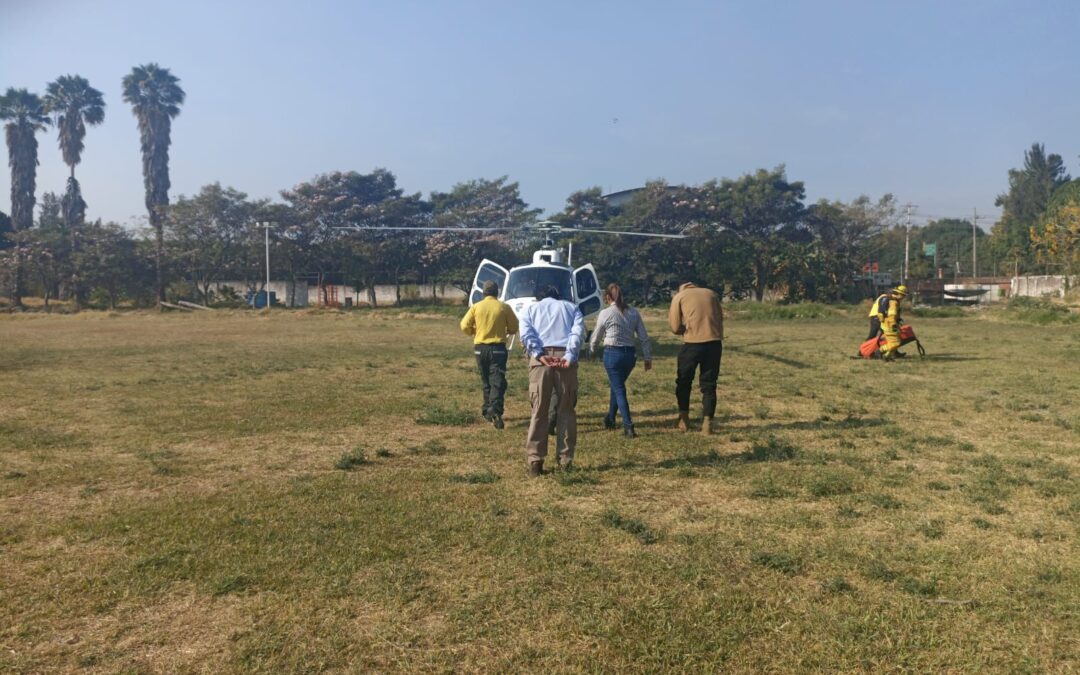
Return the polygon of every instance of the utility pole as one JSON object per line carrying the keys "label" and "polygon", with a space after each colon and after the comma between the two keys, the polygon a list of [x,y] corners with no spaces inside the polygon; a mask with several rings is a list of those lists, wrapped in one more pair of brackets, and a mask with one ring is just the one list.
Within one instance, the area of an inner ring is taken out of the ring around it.
{"label": "utility pole", "polygon": [[973,209],[972,232],[973,239],[972,242],[972,254],[973,266],[972,270],[973,278],[976,284],[978,279],[977,270],[976,244],[977,240],[976,236],[977,230],[977,219],[978,221],[977,209]]}
{"label": "utility pole", "polygon": [[906,284],[909,276],[909,259],[910,239],[911,217],[913,206],[911,203],[905,204],[905,242],[904,265],[902,272],[901,279],[902,283]]}
{"label": "utility pole", "polygon": [[270,221],[262,221],[256,223],[256,227],[264,229],[265,237],[266,284],[264,290],[267,311],[269,311],[271,305],[270,298],[270,263],[269,240],[269,230],[276,224]]}

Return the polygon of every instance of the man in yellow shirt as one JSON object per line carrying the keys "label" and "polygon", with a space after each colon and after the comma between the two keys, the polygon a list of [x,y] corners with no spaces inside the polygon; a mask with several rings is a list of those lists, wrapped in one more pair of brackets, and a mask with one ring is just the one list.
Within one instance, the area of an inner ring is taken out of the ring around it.
{"label": "man in yellow shirt", "polygon": [[460,325],[462,331],[474,337],[474,351],[483,387],[483,401],[482,414],[497,429],[504,428],[503,419],[507,356],[506,337],[517,333],[519,329],[517,317],[509,306],[497,299],[499,288],[495,281],[487,280],[483,286],[483,299],[469,308]]}

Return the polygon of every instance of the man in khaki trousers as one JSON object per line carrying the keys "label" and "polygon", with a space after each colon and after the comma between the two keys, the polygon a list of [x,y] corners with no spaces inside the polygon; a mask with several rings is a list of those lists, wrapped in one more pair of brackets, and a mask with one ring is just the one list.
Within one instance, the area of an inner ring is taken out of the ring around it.
{"label": "man in khaki trousers", "polygon": [[577,361],[585,330],[584,318],[575,304],[560,299],[557,288],[550,286],[541,290],[537,297],[538,301],[526,310],[520,322],[522,343],[529,358],[529,389],[532,414],[526,444],[527,463],[530,476],[540,476],[543,472],[543,465],[547,452],[549,407],[553,393],[557,396],[556,454],[560,467],[569,468],[573,462],[576,445],[576,404],[578,385]]}

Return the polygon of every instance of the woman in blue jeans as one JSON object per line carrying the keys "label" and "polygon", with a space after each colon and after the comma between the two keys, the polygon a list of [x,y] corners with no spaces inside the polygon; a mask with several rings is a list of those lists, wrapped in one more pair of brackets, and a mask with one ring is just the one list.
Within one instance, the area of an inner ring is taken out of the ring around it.
{"label": "woman in blue jeans", "polygon": [[598,344],[602,343],[604,348],[603,361],[610,384],[610,399],[608,412],[604,419],[605,428],[614,429],[616,410],[622,419],[625,436],[632,438],[636,436],[629,408],[625,383],[636,364],[635,334],[640,341],[646,371],[651,370],[652,363],[650,341],[639,312],[625,303],[620,287],[612,282],[606,288],[605,299],[609,304],[598,316],[596,326],[590,341],[590,352],[595,353]]}

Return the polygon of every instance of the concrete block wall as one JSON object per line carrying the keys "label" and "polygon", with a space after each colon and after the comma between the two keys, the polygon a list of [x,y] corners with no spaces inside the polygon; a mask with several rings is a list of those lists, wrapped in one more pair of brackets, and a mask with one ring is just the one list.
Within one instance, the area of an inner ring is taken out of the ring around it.
{"label": "concrete block wall", "polygon": [[1012,278],[1011,289],[1012,296],[1041,297],[1049,297],[1064,298],[1066,288],[1076,288],[1080,278],[1071,277],[1066,285],[1066,277],[1062,275],[1045,275],[1043,276],[1021,276]]}

